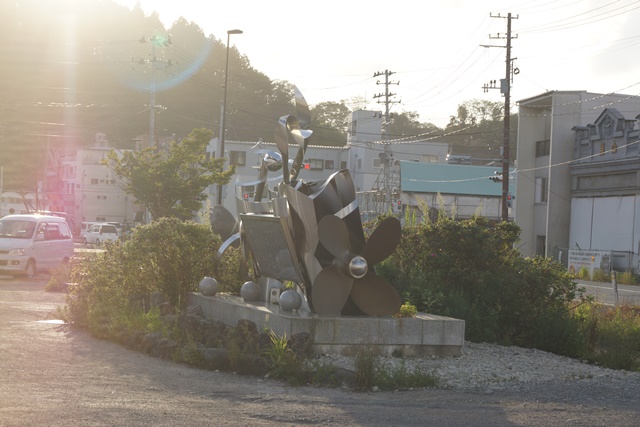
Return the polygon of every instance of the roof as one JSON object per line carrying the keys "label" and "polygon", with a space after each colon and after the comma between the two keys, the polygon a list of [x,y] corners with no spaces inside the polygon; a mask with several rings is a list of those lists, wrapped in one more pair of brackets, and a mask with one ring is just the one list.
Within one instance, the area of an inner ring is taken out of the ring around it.
{"label": "roof", "polygon": [[[403,192],[432,193],[486,196],[502,196],[502,185],[488,178],[495,177],[497,168],[493,166],[482,166],[437,164],[406,161],[401,161],[401,187]],[[511,194],[515,193],[515,184],[510,189]]]}
{"label": "roof", "polygon": [[10,214],[12,215],[7,215],[1,218],[3,219],[14,220],[25,220],[29,221],[42,220],[46,220],[52,222],[66,222],[64,218],[58,216],[38,214]]}

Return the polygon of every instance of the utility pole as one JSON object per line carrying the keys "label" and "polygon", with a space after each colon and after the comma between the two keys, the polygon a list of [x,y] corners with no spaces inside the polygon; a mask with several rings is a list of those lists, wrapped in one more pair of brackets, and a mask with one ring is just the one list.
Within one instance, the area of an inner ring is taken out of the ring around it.
{"label": "utility pole", "polygon": [[171,44],[171,40],[169,36],[159,36],[155,35],[148,40],[145,36],[139,41],[142,43],[151,43],[152,50],[151,59],[146,61],[141,58],[139,62],[141,64],[149,63],[151,66],[152,77],[150,87],[150,108],[149,131],[149,146],[153,146],[155,143],[155,123],[156,101],[156,70],[160,69],[164,69],[172,65],[170,60],[161,60],[156,57],[156,47],[166,47]]}
{"label": "utility pole", "polygon": [[373,77],[384,75],[385,79],[383,83],[379,80],[375,83],[378,85],[382,84],[386,87],[384,93],[380,93],[373,96],[373,98],[384,98],[384,100],[378,100],[377,103],[385,105],[385,112],[382,130],[382,136],[384,151],[380,156],[381,163],[384,174],[384,182],[385,210],[389,211],[392,207],[390,180],[391,167],[393,166],[393,154],[390,148],[390,143],[387,142],[388,138],[390,121],[392,117],[390,114],[390,104],[401,102],[389,99],[396,95],[388,90],[391,84],[399,85],[399,81],[397,82],[389,81],[389,77],[395,73],[388,70],[383,71],[374,73]]}
{"label": "utility pole", "polygon": [[[502,155],[502,187],[501,210],[501,217],[502,221],[508,221],[508,209],[509,181],[509,164],[510,156],[509,152],[510,138],[510,91],[513,78],[513,74],[518,74],[519,70],[512,67],[512,61],[517,58],[511,59],[511,39],[517,37],[512,37],[511,26],[512,19],[518,19],[518,16],[512,17],[511,13],[507,14],[507,32],[505,36],[498,34],[494,36],[489,35],[491,39],[506,39],[506,46],[490,46],[484,45],[484,47],[501,47],[506,48],[506,67],[505,78],[500,80],[500,90],[505,99],[504,108],[503,140]],[[486,92],[490,89],[496,89],[496,81],[493,80],[483,86],[483,90]],[[499,14],[496,15],[489,14],[493,18],[505,18]]]}

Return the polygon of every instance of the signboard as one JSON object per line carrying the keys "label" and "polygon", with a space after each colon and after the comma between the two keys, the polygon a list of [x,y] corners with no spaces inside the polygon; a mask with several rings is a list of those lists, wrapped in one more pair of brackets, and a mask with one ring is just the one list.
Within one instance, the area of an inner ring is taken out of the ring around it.
{"label": "signboard", "polygon": [[242,227],[250,247],[256,266],[258,275],[277,279],[282,281],[287,280],[297,283],[303,282],[299,269],[292,236],[287,223],[286,218],[269,215],[249,214],[241,214]]}
{"label": "signboard", "polygon": [[589,271],[590,277],[593,277],[594,270],[601,270],[606,273],[610,273],[612,258],[612,251],[584,250],[574,250],[570,249],[568,255],[568,271],[573,274],[578,274],[580,270],[584,267]]}

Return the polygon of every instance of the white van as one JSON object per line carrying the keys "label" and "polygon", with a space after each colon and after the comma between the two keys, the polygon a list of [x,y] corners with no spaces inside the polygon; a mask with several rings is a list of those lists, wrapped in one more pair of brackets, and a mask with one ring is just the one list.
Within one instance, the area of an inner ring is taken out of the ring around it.
{"label": "white van", "polygon": [[84,241],[83,240],[86,234],[86,233],[92,225],[100,223],[98,222],[81,222],[79,230],[79,234],[80,240]]}
{"label": "white van", "polygon": [[59,264],[68,262],[74,253],[72,234],[67,222],[62,217],[36,214],[22,214],[18,215],[10,215],[0,218],[0,273],[7,273],[13,275],[25,275],[29,278],[33,278],[37,272],[46,271]]}
{"label": "white van", "polygon": [[83,238],[83,243],[86,245],[90,243],[98,246],[103,242],[108,241],[112,242],[118,240],[118,234],[115,225],[107,223],[95,223],[89,227],[85,234]]}

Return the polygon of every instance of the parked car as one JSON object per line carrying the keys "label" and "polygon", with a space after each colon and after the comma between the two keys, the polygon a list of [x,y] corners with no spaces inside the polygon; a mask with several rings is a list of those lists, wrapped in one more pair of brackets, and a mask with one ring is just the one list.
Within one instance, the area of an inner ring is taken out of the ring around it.
{"label": "parked car", "polygon": [[84,241],[83,240],[87,231],[92,225],[100,223],[101,222],[81,222],[79,230],[79,234],[80,240]]}
{"label": "parked car", "polygon": [[72,234],[70,228],[64,218],[56,216],[35,214],[21,214],[17,215],[8,215],[0,219],[0,271],[13,275],[25,275],[29,278],[33,278],[38,272],[45,271],[59,264],[68,262],[74,253]]}
{"label": "parked car", "polygon": [[106,223],[97,223],[90,226],[89,228],[85,233],[83,240],[83,244],[94,244],[97,246],[106,241],[114,241],[118,240],[118,235],[116,227],[114,225]]}

